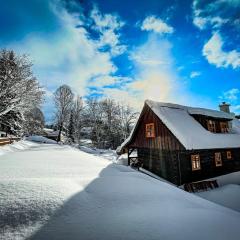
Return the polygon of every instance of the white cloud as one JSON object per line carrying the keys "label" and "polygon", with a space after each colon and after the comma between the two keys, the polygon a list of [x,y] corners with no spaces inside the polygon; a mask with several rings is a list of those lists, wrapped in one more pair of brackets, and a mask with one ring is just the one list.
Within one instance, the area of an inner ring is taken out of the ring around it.
{"label": "white cloud", "polygon": [[201,74],[201,72],[195,71],[193,71],[192,73],[191,71],[190,78],[194,78],[200,76]]}
{"label": "white cloud", "polygon": [[198,27],[198,28],[202,30],[203,29],[204,29],[207,23],[207,19],[202,17],[196,16],[193,18],[193,21],[194,25]]}
{"label": "white cloud", "polygon": [[222,101],[226,102],[230,104],[231,104],[231,110],[236,113],[236,112],[239,113],[240,107],[239,102],[240,90],[237,88],[233,88],[228,90],[224,92],[223,92],[221,96],[219,96],[219,100]]}
{"label": "white cloud", "polygon": [[[172,46],[169,41],[163,39],[155,34],[150,34],[147,41],[133,50],[130,57],[134,64],[134,76],[132,80],[127,82],[117,89],[108,88],[103,90],[103,94],[106,96],[113,97],[118,100],[126,103],[130,103],[133,106],[139,109],[143,106],[144,100],[149,99],[157,101],[174,102],[182,104],[188,104],[190,103],[197,106],[200,104],[207,106],[207,103],[203,104],[197,96],[192,96],[186,89],[186,87],[178,75],[171,52]],[[162,51],[158,51],[160,45]]]}
{"label": "white cloud", "polygon": [[[27,35],[26,38],[21,41],[10,43],[8,47],[14,49],[20,53],[25,53],[29,54],[34,63],[34,71],[43,86],[53,89],[64,83],[72,86],[75,92],[81,95],[85,95],[88,91],[88,81],[97,76],[111,76],[117,69],[117,68],[112,61],[112,52],[116,52],[116,49],[121,47],[119,39],[114,39],[115,35],[113,34],[103,41],[106,43],[109,41],[109,45],[112,45],[110,50],[106,51],[101,51],[99,48],[103,39],[95,40],[91,39],[88,32],[84,27],[76,28],[75,25],[83,25],[82,19],[80,23],[77,17],[70,14],[63,8],[54,5],[52,11],[54,11],[61,24],[61,28],[56,32],[52,33],[46,37],[39,34]],[[122,24],[116,17],[109,14],[107,16],[98,14],[100,15],[95,15],[95,18],[101,16],[101,21],[98,22],[101,29],[100,36],[106,36],[104,28],[110,26],[115,31],[116,29],[120,30]],[[97,83],[100,87],[101,82]]]}
{"label": "white cloud", "polygon": [[234,113],[236,113],[240,114],[240,105],[233,105],[232,104],[231,109]]}
{"label": "white cloud", "polygon": [[237,100],[238,100],[240,92],[240,90],[236,88],[232,88],[234,89],[231,89],[223,93],[223,95],[219,98],[221,99],[229,102],[233,102]]}
{"label": "white cloud", "polygon": [[89,86],[92,87],[102,87],[115,84],[116,82],[116,78],[114,76],[104,75],[103,76],[99,76],[95,78],[90,82],[89,81]]}
{"label": "white cloud", "polygon": [[152,31],[156,33],[163,34],[170,34],[174,32],[174,31],[173,27],[169,26],[169,25],[159,18],[158,18],[155,16],[149,16],[143,20],[141,27],[141,30],[150,31]]}
{"label": "white cloud", "polygon": [[120,36],[119,30],[123,27],[125,23],[116,15],[112,14],[103,14],[99,11],[97,7],[95,6],[91,12],[90,16],[93,21],[93,23],[92,28],[99,32],[99,40],[98,45],[100,49],[105,47],[109,47],[110,49],[111,54],[115,56],[116,55],[122,54],[126,49],[125,45],[121,44],[120,40],[121,34]]}
{"label": "white cloud", "polygon": [[193,21],[194,25],[198,27],[198,28],[202,30],[206,28],[207,28],[208,25],[212,26],[215,29],[220,28],[223,24],[228,22],[228,19],[224,19],[218,16],[214,17],[209,17],[211,16],[206,17],[202,17],[197,14],[198,12],[199,11],[194,11],[194,16]]}
{"label": "white cloud", "polygon": [[95,23],[95,28],[100,30],[103,31],[107,28],[115,30],[119,30],[125,23],[119,19],[120,18],[116,15],[110,14],[103,14],[99,11],[97,7],[95,6],[91,12],[91,17]]}
{"label": "white cloud", "polygon": [[222,27],[224,24],[228,23],[234,27],[234,23],[239,18],[238,14],[240,6],[240,1],[238,0],[217,0],[209,1],[208,3],[204,3],[200,0],[194,0],[193,3],[192,7],[193,11],[193,24],[202,30],[209,27],[214,29],[218,29]]}
{"label": "white cloud", "polygon": [[204,46],[202,51],[203,55],[204,56],[205,56],[209,63],[216,65],[218,67],[223,67],[225,68],[230,66],[234,69],[240,67],[240,52],[236,51],[237,50],[228,51],[228,52],[223,50],[223,43],[224,45],[221,35],[217,32],[215,32],[209,40]]}

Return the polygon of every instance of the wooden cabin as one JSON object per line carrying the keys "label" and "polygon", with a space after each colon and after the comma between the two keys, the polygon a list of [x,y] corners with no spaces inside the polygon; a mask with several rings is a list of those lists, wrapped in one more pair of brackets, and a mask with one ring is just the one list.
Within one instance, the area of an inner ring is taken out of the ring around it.
{"label": "wooden cabin", "polygon": [[180,185],[210,178],[240,170],[240,121],[234,117],[229,112],[229,107],[221,105],[221,108],[225,111],[219,111],[207,109],[190,107],[174,104],[157,102],[146,100],[143,109],[137,122],[130,136],[120,147],[121,152],[128,152],[128,164],[131,165],[133,161],[137,161],[142,167],[167,180],[177,185]]}

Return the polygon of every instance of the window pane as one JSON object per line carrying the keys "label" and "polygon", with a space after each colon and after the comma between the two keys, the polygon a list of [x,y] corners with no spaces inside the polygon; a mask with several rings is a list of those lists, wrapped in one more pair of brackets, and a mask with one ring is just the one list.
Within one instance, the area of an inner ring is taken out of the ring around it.
{"label": "window pane", "polygon": [[222,164],[221,153],[217,152],[219,153],[215,153],[215,165],[218,166],[222,166]]}
{"label": "window pane", "polygon": [[146,124],[146,136],[147,138],[150,137],[148,138],[155,137],[155,134],[154,123],[148,123],[150,124]]}
{"label": "window pane", "polygon": [[227,151],[227,159],[231,159],[232,158],[231,153],[231,151]]}
{"label": "window pane", "polygon": [[200,161],[200,157],[199,154],[195,154],[197,155],[191,155],[191,161],[192,167],[192,171],[199,170],[201,169]]}

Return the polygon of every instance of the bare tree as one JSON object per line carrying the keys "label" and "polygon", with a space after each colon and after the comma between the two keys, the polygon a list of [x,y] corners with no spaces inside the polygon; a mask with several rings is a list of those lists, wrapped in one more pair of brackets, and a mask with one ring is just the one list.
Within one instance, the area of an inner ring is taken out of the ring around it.
{"label": "bare tree", "polygon": [[1,50],[0,53],[0,122],[8,125],[11,127],[17,127],[21,128],[24,121],[24,114],[31,109],[38,107],[41,103],[44,92],[40,86],[37,80],[33,75],[31,70],[32,64],[29,60],[26,55],[17,55],[12,51],[5,50]]}
{"label": "bare tree", "polygon": [[130,134],[134,124],[135,124],[136,121],[139,114],[140,113],[133,111],[135,110],[128,105],[126,105],[122,103],[118,105],[119,111],[119,116],[122,139],[124,139],[125,140]]}
{"label": "bare tree", "polygon": [[99,102],[101,108],[103,112],[103,116],[104,128],[103,137],[105,141],[105,147],[115,148],[116,144],[117,146],[119,141],[120,135],[119,137],[120,132],[119,123],[118,112],[117,103],[112,99],[108,99],[105,99]]}
{"label": "bare tree", "polygon": [[103,112],[100,106],[99,101],[95,98],[90,98],[92,99],[88,99],[86,105],[87,103],[85,119],[88,119],[88,123],[87,124],[92,130],[91,135],[91,139],[96,147],[101,147],[102,139],[102,132],[104,131],[103,126]]}
{"label": "bare tree", "polygon": [[66,85],[63,85],[59,87],[54,94],[54,100],[56,108],[56,118],[59,131],[58,137],[58,141],[62,140],[61,139],[61,135],[64,128],[64,127],[67,128],[67,126],[70,116],[72,108],[73,102],[73,98],[74,96],[72,91],[70,87]]}
{"label": "bare tree", "polygon": [[74,102],[72,111],[73,113],[73,137],[75,142],[79,143],[81,138],[81,130],[83,126],[83,110],[84,110],[82,98],[79,96],[77,96]]}
{"label": "bare tree", "polygon": [[118,103],[112,99],[105,99],[101,100],[97,99],[88,99],[86,108],[87,112],[86,117],[87,115],[87,123],[91,127],[92,131],[91,137],[93,144],[97,147],[106,148],[110,148],[114,149],[121,144],[122,141],[127,138],[130,133],[133,126],[136,120],[137,114],[131,107],[123,104]]}

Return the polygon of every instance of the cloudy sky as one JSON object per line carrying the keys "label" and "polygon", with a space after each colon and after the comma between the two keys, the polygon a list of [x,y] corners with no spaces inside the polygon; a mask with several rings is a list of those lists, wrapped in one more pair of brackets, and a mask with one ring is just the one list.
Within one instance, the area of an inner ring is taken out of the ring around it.
{"label": "cloudy sky", "polygon": [[2,0],[0,11],[0,48],[13,49],[19,53],[28,53],[34,64],[34,73],[46,91],[44,109],[48,122],[52,119],[53,111],[51,101],[52,94],[58,86],[65,83],[71,86],[76,94],[83,96],[112,97],[120,101],[127,102],[138,109],[142,106],[145,99],[172,102],[195,106],[217,108],[219,102],[224,101],[230,102],[234,111],[240,111],[240,0],[177,0],[92,0]]}

